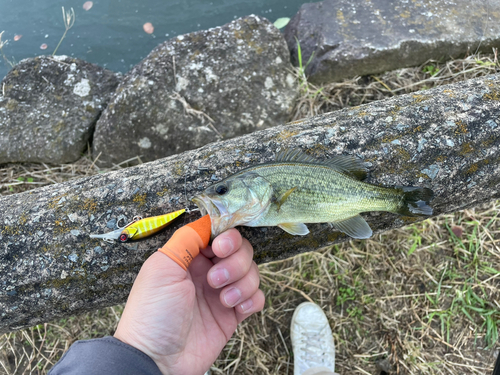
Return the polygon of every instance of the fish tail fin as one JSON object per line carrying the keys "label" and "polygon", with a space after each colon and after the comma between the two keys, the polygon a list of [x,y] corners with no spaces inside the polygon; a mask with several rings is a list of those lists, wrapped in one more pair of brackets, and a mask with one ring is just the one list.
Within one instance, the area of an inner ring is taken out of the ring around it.
{"label": "fish tail fin", "polygon": [[416,187],[397,187],[403,191],[403,195],[400,207],[397,211],[398,214],[405,216],[428,216],[432,215],[433,211],[429,204],[433,198],[434,194],[432,190],[428,188]]}

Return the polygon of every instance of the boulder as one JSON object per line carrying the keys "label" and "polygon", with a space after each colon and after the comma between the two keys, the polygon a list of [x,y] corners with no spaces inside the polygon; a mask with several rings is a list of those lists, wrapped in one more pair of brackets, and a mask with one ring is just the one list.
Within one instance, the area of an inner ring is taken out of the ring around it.
{"label": "boulder", "polygon": [[[5,332],[125,301],[136,275],[145,259],[154,251],[163,245],[178,227],[199,218],[197,211],[183,217],[163,233],[141,242],[129,244],[112,244],[89,238],[89,234],[110,232],[123,214],[128,221],[136,215],[151,216],[195,206],[186,200],[220,179],[251,165],[274,160],[276,152],[288,148],[299,148],[321,160],[341,154],[358,156],[368,162],[370,172],[367,182],[387,186],[401,185],[429,187],[435,192],[435,200],[431,203],[435,215],[452,212],[485,203],[500,197],[500,75],[494,75],[342,110],[253,133],[241,137],[209,144],[197,149],[138,166],[67,182],[0,198],[0,332]],[[311,233],[306,236],[293,236],[276,227],[252,228],[240,227],[241,232],[253,244],[257,263],[280,259],[350,239],[324,223],[308,225]],[[406,225],[422,219],[405,217],[387,213],[368,213],[363,215],[375,233]]]}
{"label": "boulder", "polygon": [[97,123],[92,153],[99,156],[98,164],[106,166],[139,156],[142,161],[149,161],[199,147],[205,144],[277,125],[286,121],[292,109],[297,92],[291,68],[287,46],[280,32],[266,19],[255,16],[248,16],[234,21],[223,26],[179,36],[165,42],[152,51],[144,60],[125,75],[110,103]]}
{"label": "boulder", "polygon": [[90,140],[95,124],[111,94],[117,86],[121,75],[112,72],[85,61],[64,56],[41,56],[23,60],[12,69],[0,84],[0,163],[14,162],[67,163],[73,162],[80,158]]}
{"label": "boulder", "polygon": [[473,1],[467,0],[458,0],[451,2],[446,0],[420,1],[396,1],[376,0],[368,1],[326,0],[321,2],[304,4],[286,27],[285,36],[291,53],[293,65],[298,65],[297,39],[300,44],[303,66],[312,57],[306,68],[306,73],[312,82],[330,82],[361,75],[367,75],[410,66],[417,66],[432,58],[441,61],[479,51],[491,52],[493,47],[500,47],[500,3],[496,0]]}

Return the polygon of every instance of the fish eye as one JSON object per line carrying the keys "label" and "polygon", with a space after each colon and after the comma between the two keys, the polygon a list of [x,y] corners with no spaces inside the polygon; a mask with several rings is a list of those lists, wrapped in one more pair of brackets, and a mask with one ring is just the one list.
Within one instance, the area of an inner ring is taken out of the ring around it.
{"label": "fish eye", "polygon": [[227,186],[222,184],[220,185],[218,185],[215,190],[218,195],[224,195],[228,190]]}
{"label": "fish eye", "polygon": [[121,234],[119,238],[121,242],[124,242],[128,240],[128,235],[126,234]]}

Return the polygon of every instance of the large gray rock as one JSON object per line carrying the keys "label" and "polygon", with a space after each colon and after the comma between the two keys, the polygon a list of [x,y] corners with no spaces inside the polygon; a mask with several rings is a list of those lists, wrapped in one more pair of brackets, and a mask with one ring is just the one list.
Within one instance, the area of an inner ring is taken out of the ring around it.
{"label": "large gray rock", "polygon": [[303,65],[314,54],[311,62],[307,67],[306,72],[312,82],[323,82],[338,81],[348,77],[371,74],[411,66],[417,66],[430,59],[443,60],[478,51],[492,52],[492,47],[500,47],[500,2],[496,0],[485,0],[479,1],[459,0],[392,1],[382,0],[362,1],[340,0],[326,0],[321,2],[304,4],[285,29],[285,37],[291,52],[293,64],[298,65],[296,37],[300,43]]}
{"label": "large gray rock", "polygon": [[[284,126],[275,127],[237,138],[207,145],[201,148],[138,166],[0,198],[0,332],[34,325],[58,317],[73,315],[88,310],[120,303],[126,299],[136,274],[147,256],[164,244],[176,228],[199,217],[197,212],[183,218],[164,233],[135,244],[109,244],[90,238],[88,234],[110,232],[119,216],[126,215],[129,220],[136,215],[150,216],[173,211],[191,205],[184,198],[200,192],[215,181],[253,164],[274,160],[276,152],[285,148],[300,148],[319,159],[327,159],[339,154],[357,155],[371,164],[368,182],[383,185],[415,185],[433,188],[435,196],[432,206],[436,215],[475,206],[500,197],[500,75],[495,75],[330,113]],[[311,232],[308,236],[292,236],[277,227],[240,229],[253,245],[257,263],[280,259],[349,239],[325,223],[308,225]],[[419,218],[407,218],[387,213],[363,214],[374,231],[378,232],[415,222]]]}
{"label": "large gray rock", "polygon": [[255,16],[238,19],[221,27],[179,36],[161,44],[126,75],[97,125],[94,137],[94,155],[100,155],[99,164],[107,166],[138,156],[144,161],[149,161],[198,147],[217,140],[229,138],[280,124],[287,120],[297,93],[297,89],[290,71],[289,51],[281,34],[268,20]]}
{"label": "large gray rock", "polygon": [[105,104],[118,84],[120,75],[84,61],[64,56],[40,56],[23,60],[11,70],[0,84],[0,163],[15,162],[67,163],[75,161],[80,158],[86,147],[97,120]]}

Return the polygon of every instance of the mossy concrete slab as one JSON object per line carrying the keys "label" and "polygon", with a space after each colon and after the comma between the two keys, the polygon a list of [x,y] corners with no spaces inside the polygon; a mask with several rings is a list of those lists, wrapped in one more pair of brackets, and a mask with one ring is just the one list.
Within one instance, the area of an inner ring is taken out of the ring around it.
{"label": "mossy concrete slab", "polygon": [[127,74],[97,124],[94,140],[94,155],[100,155],[98,164],[107,166],[139,156],[142,161],[149,161],[198,147],[208,143],[248,133],[280,124],[287,120],[298,92],[292,75],[288,49],[281,33],[266,19],[255,16],[247,16],[220,27],[178,36],[161,44]]}
{"label": "mossy concrete slab", "polygon": [[[367,161],[370,173],[367,182],[388,186],[421,186],[433,189],[436,197],[431,204],[436,215],[473,207],[500,197],[500,74],[486,77],[346,109],[249,134],[241,137],[209,144],[200,148],[134,167],[0,198],[0,332],[13,330],[125,301],[136,275],[145,259],[165,243],[177,227],[199,218],[198,212],[182,217],[163,233],[141,242],[130,244],[109,244],[97,239],[91,239],[88,234],[109,232],[123,214],[130,221],[135,215],[152,216],[194,206],[186,200],[218,180],[249,166],[274,160],[276,153],[286,148],[299,148],[322,161],[340,154],[357,156]],[[293,236],[276,227],[240,228],[241,232],[255,246],[254,258],[258,263],[281,259],[350,239],[324,224],[308,224],[311,233],[306,236]],[[380,212],[362,214],[375,233],[406,225],[421,219]]]}
{"label": "mossy concrete slab", "polygon": [[67,163],[78,160],[86,148],[97,120],[111,94],[117,86],[121,75],[112,72],[85,61],[65,56],[40,56],[23,60],[12,69],[0,84],[0,163],[15,162]]}
{"label": "mossy concrete slab", "polygon": [[324,82],[339,81],[346,78],[371,74],[412,66],[417,66],[431,59],[442,61],[481,51],[491,52],[493,47],[500,47],[500,2],[496,0],[473,1],[463,0],[388,1],[384,0],[359,1],[338,0],[326,0],[321,2],[304,4],[285,28],[285,37],[291,51],[292,63],[298,66],[298,56],[297,39],[301,46],[303,66],[312,57],[311,62],[307,65],[306,72],[312,82]]}

